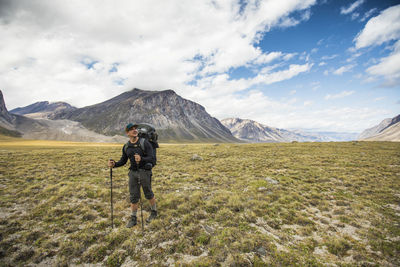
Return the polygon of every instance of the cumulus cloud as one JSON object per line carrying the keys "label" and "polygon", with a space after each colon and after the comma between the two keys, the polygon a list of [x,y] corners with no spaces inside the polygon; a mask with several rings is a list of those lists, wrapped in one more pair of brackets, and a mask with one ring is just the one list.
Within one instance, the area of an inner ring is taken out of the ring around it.
{"label": "cumulus cloud", "polygon": [[381,58],[379,63],[368,68],[367,71],[369,74],[377,76],[383,76],[386,80],[386,85],[389,86],[393,86],[399,84],[400,76],[400,41],[397,41],[394,47],[395,47],[393,51],[389,56]]}
{"label": "cumulus cloud", "polygon": [[[310,71],[314,67],[307,54],[286,53],[282,51],[263,51],[258,48],[258,42],[273,28],[290,27],[309,19],[312,14],[309,9],[317,0],[265,1],[244,1],[232,0],[200,1],[158,1],[154,0],[140,1],[127,0],[94,2],[90,1],[78,1],[44,0],[36,1],[21,0],[17,1],[1,1],[0,14],[0,83],[9,108],[30,104],[35,101],[45,100],[54,101],[66,101],[78,107],[100,102],[135,87],[152,90],[172,89],[182,96],[204,105],[211,115],[220,119],[228,117],[248,117],[265,124],[282,128],[301,128],[305,126],[328,130],[363,130],[366,124],[357,124],[362,116],[387,117],[380,112],[377,116],[373,110],[346,109],[309,110],[317,105],[314,101],[291,98],[284,101],[273,99],[255,88],[287,80]],[[255,68],[254,77],[236,79],[230,76],[230,70],[241,67]],[[321,59],[325,62],[338,56],[334,55]],[[310,86],[316,90],[322,85],[315,83]],[[352,116],[346,121],[342,121],[350,112]]]}
{"label": "cumulus cloud", "polygon": [[353,3],[349,6],[347,7],[343,7],[341,8],[341,12],[339,13],[346,15],[352,13],[353,11],[364,3],[364,0],[357,0],[357,1]]}
{"label": "cumulus cloud", "polygon": [[325,60],[330,60],[335,58],[339,56],[336,54],[333,55],[329,55],[331,56],[326,55],[328,56],[324,56],[320,59]]}
{"label": "cumulus cloud", "polygon": [[[380,45],[387,42],[395,40],[396,42],[392,47],[387,47],[393,51],[387,56],[382,58],[375,64],[366,69],[367,73],[373,76],[382,77],[386,80],[383,86],[395,86],[400,84],[400,64],[397,63],[400,62],[400,4],[386,9],[377,16],[369,20],[364,28],[357,36],[354,40],[355,42],[355,48],[359,49],[364,47]],[[370,77],[369,80],[374,81],[375,77]]]}
{"label": "cumulus cloud", "polygon": [[349,96],[355,93],[355,91],[343,91],[337,94],[332,95],[330,94],[326,95],[325,98],[326,100],[342,98]]}
{"label": "cumulus cloud", "polygon": [[[287,127],[285,122],[281,122],[280,125],[284,125],[288,128],[303,128],[305,124],[310,128],[314,128],[314,130],[320,130],[322,129],[337,132],[344,130],[348,132],[360,132],[382,120],[382,118],[388,117],[393,115],[389,111],[382,109],[347,107],[329,107],[331,108],[316,109],[310,112],[304,112],[300,109],[295,113],[290,113],[290,121],[289,123],[291,127]],[[352,121],[350,128],[347,124],[348,121]],[[277,126],[284,129],[286,127]],[[308,107],[304,108],[308,110]],[[298,120],[296,124],[295,120]]]}
{"label": "cumulus cloud", "polygon": [[333,74],[337,75],[341,75],[346,72],[348,72],[355,66],[353,65],[345,65],[347,66],[343,66],[339,68],[334,71],[333,70]]}
{"label": "cumulus cloud", "polygon": [[362,31],[358,34],[354,40],[355,42],[355,47],[358,49],[365,47],[382,44],[389,41],[399,39],[400,35],[400,4],[386,9],[377,16],[370,19],[365,26]]}
{"label": "cumulus cloud", "polygon": [[[279,71],[266,71],[269,64],[277,59],[283,62],[293,58],[296,54],[288,54],[277,51],[262,52],[256,45],[273,27],[289,27],[292,16],[296,14],[294,21],[305,21],[310,15],[309,9],[317,0],[271,1],[250,1],[245,4],[236,0],[204,1],[155,1],[133,1],[129,0],[92,2],[75,0],[67,1],[55,0],[23,1],[2,1],[0,11],[0,32],[2,39],[0,46],[0,82],[9,100],[8,106],[13,107],[27,105],[39,100],[66,101],[79,107],[102,101],[134,87],[153,90],[172,88],[185,97],[191,97],[193,90],[200,95],[203,89],[202,84],[208,84],[216,88],[207,88],[209,92],[219,94],[218,87],[226,93],[227,88],[220,83],[236,86],[227,92],[233,94],[255,84],[268,84],[291,78],[309,69],[312,64],[293,64],[286,67],[282,64]],[[243,66],[256,66],[265,70],[249,80],[232,80],[227,73],[233,68],[238,68]],[[211,107],[210,103],[205,102],[200,104]],[[36,92],[33,97],[29,92]]]}

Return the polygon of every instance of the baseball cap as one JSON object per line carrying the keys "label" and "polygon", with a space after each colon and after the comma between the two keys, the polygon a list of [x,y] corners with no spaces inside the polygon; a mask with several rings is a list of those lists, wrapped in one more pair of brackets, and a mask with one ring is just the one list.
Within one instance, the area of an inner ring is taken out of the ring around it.
{"label": "baseball cap", "polygon": [[126,125],[125,131],[128,131],[132,129],[133,127],[136,128],[140,125],[136,124],[129,123],[128,125],[127,123],[127,127]]}

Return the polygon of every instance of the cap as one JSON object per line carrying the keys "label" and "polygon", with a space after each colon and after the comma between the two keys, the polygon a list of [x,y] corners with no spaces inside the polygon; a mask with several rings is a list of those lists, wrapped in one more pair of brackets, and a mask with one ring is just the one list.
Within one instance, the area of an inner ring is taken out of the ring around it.
{"label": "cap", "polygon": [[126,126],[125,131],[129,131],[130,130],[134,127],[136,128],[140,125],[136,124],[134,124],[130,123]]}

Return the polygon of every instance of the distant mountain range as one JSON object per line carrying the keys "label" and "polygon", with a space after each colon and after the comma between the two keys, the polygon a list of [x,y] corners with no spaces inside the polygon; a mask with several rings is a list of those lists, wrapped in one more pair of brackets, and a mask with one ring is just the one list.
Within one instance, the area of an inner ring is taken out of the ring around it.
{"label": "distant mountain range", "polygon": [[[0,91],[0,133],[6,135],[19,137],[23,137],[29,139],[59,140],[74,141],[99,142],[124,142],[126,138],[119,136],[105,136],[89,130],[84,127],[78,122],[66,120],[52,120],[43,118],[40,113],[48,115],[52,113],[47,114],[52,107],[48,108],[49,103],[42,102],[42,104],[31,105],[17,110],[19,112],[25,115],[24,116],[8,112],[1,89]],[[39,117],[39,119],[35,119],[28,117],[30,114],[34,117]],[[53,112],[58,113],[59,109],[55,108]],[[26,113],[29,109],[34,113]],[[67,107],[70,105],[61,105]]]}
{"label": "distant mountain range", "polygon": [[396,116],[397,117],[384,119],[381,123],[371,128],[367,129],[360,134],[359,139],[359,140],[374,141],[400,141],[400,114]]}
{"label": "distant mountain range", "polygon": [[339,141],[345,141],[356,140],[358,133],[319,132],[311,132],[300,130],[288,130],[276,128],[264,125],[252,120],[236,118],[229,118],[221,121],[232,133],[236,138],[249,142],[289,142],[293,141],[304,142],[316,142]]}
{"label": "distant mountain range", "polygon": [[44,118],[53,119],[58,113],[71,111],[76,109],[78,108],[74,107],[67,103],[63,102],[56,102],[50,103],[47,101],[43,101],[41,102],[37,102],[28,106],[14,109],[9,112],[15,114],[20,115],[24,115],[31,118]]}
{"label": "distant mountain range", "polygon": [[[5,112],[1,116],[8,119],[4,120],[9,122],[11,117],[25,118],[31,122],[40,123],[42,130],[23,130],[12,123],[0,123],[0,125],[9,130],[18,130],[27,138],[57,139],[64,140],[68,137],[78,141],[88,141],[86,136],[103,141],[126,140],[124,128],[129,122],[142,123],[149,123],[156,127],[161,142],[241,142],[232,135],[230,131],[215,118],[211,117],[201,105],[183,98],[176,94],[173,90],[157,91],[144,91],[136,88],[101,103],[81,108],[76,108],[64,102],[49,103],[45,101],[12,110],[15,114],[11,114],[6,110],[3,98],[1,99]],[[108,140],[113,136],[113,140]]]}
{"label": "distant mountain range", "polygon": [[[315,132],[300,130],[285,130],[264,125],[255,121],[237,118],[231,118],[220,121],[207,113],[204,107],[192,101],[182,98],[172,90],[156,91],[148,91],[135,88],[101,103],[81,108],[76,108],[65,102],[52,102],[44,101],[7,111],[1,90],[0,93],[0,133],[15,136],[21,136],[25,138],[97,142],[126,142],[124,128],[129,122],[142,123],[149,123],[156,127],[161,142],[289,142],[293,141],[304,142],[348,141],[357,139],[357,133]],[[385,120],[379,125],[363,132],[359,137],[363,140],[390,140],[399,141],[399,116]]]}

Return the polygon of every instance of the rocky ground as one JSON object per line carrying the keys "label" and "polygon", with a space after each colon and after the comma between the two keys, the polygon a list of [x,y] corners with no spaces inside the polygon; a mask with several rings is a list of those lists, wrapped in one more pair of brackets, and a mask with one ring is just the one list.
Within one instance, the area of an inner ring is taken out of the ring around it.
{"label": "rocky ground", "polygon": [[[53,143],[46,145],[26,141],[21,142],[8,138],[0,141],[0,266],[58,266],[90,264],[96,266],[271,266],[306,265],[329,266],[400,266],[400,143],[374,142],[263,144],[233,144],[161,145],[158,157],[159,161],[153,172],[153,186],[158,202],[159,218],[142,228],[139,215],[139,225],[131,229],[124,228],[130,213],[128,207],[127,168],[123,167],[114,170],[113,188],[115,229],[110,228],[110,186],[109,169],[105,166],[108,158],[119,159],[122,145],[106,145]],[[145,201],[143,214],[145,220],[149,214],[148,205]]]}

